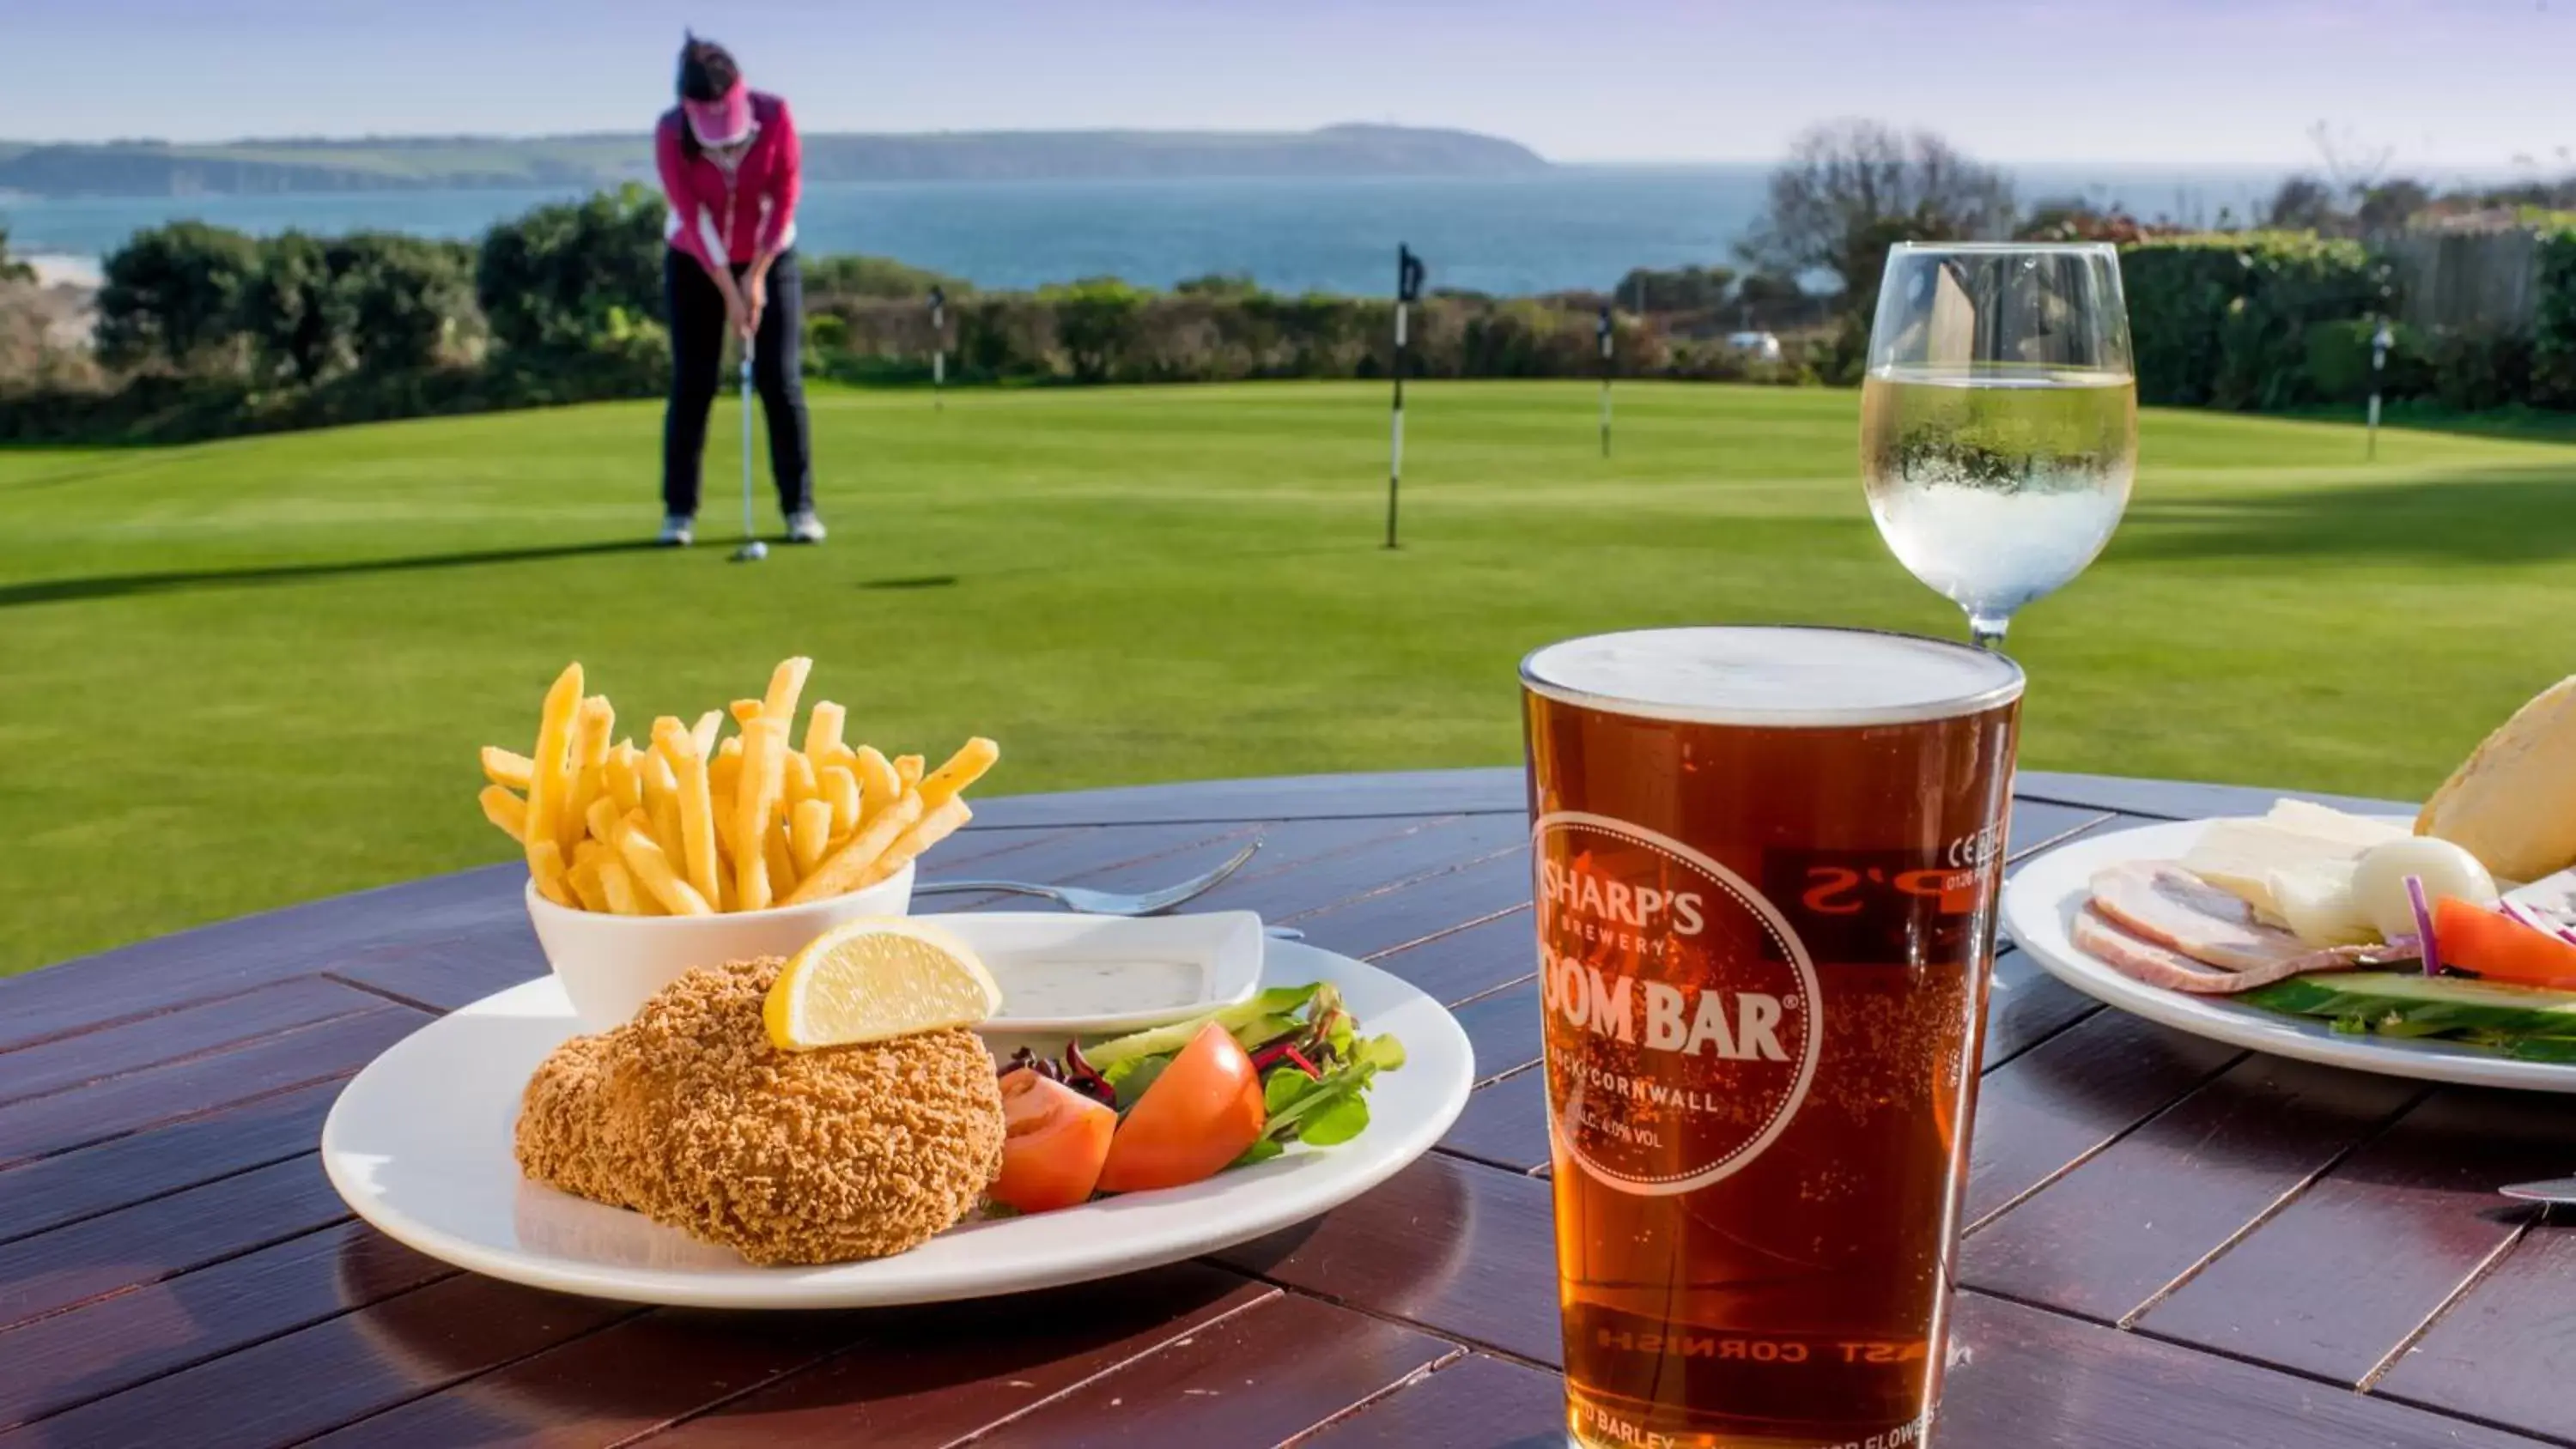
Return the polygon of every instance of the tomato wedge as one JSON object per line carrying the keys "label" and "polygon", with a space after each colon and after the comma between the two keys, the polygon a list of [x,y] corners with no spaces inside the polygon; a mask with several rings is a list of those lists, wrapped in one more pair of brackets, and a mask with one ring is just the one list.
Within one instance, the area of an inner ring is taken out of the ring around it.
{"label": "tomato wedge", "polygon": [[1109,1153],[1118,1118],[1113,1109],[1059,1082],[1023,1067],[1004,1076],[1000,1082],[1006,1133],[1000,1177],[987,1189],[991,1198],[1024,1213],[1038,1213],[1079,1204],[1090,1199]]}
{"label": "tomato wedge", "polygon": [[1205,1179],[1230,1164],[1257,1140],[1267,1120],[1262,1085],[1251,1060],[1224,1026],[1211,1022],[1174,1058],[1120,1121],[1097,1185],[1103,1192],[1129,1192],[1179,1186]]}
{"label": "tomato wedge", "polygon": [[2473,973],[2483,979],[2528,986],[2576,990],[2576,945],[2464,900],[2446,897],[2434,903],[2434,931],[2442,964]]}

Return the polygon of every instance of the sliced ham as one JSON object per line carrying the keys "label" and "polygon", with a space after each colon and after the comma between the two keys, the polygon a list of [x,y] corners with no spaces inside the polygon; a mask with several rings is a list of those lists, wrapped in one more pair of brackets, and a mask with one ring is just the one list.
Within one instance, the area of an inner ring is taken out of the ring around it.
{"label": "sliced ham", "polygon": [[2136,861],[2107,867],[2093,875],[2091,886],[2092,907],[2115,924],[2136,935],[2230,972],[2254,971],[2313,953],[2315,949],[2286,930],[2259,922],[2248,903],[2212,885],[2171,861]]}
{"label": "sliced ham", "polygon": [[2071,933],[2072,944],[2127,977],[2152,986],[2184,992],[2226,994],[2242,989],[2235,975],[2123,930],[2089,907],[2077,915]]}
{"label": "sliced ham", "polygon": [[2090,907],[2078,915],[2071,936],[2077,946],[2135,980],[2168,989],[2203,994],[2231,994],[2307,972],[2343,970],[2416,958],[2411,947],[2312,947],[2289,932],[2260,922],[2245,902],[2210,885],[2172,862],[2130,862],[2105,868],[2092,878]]}

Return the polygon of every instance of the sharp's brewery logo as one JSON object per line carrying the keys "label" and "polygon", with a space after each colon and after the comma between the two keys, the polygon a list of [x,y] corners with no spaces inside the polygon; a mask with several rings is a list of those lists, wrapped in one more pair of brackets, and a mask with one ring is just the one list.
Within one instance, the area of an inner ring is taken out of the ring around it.
{"label": "sharp's brewery logo", "polygon": [[1820,1044],[1819,999],[1812,962],[1795,928],[1764,895],[1718,862],[1668,837],[1607,817],[1563,811],[1542,817],[1534,828],[1551,1117],[1554,1133],[1587,1172],[1607,1185],[1639,1194],[1678,1194],[1720,1180],[1752,1161],[1790,1123],[1809,1088]]}

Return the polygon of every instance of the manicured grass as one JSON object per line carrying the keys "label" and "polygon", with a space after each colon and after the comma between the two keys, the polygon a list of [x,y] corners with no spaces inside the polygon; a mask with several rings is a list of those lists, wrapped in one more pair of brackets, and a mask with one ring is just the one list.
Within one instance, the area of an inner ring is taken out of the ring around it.
{"label": "manicured grass", "polygon": [[[816,656],[815,692],[849,704],[852,735],[936,754],[976,730],[1006,745],[992,791],[1324,770],[1507,764],[1519,756],[1513,664],[1533,644],[1580,631],[1678,621],[1806,619],[1960,634],[1958,617],[1885,554],[1858,495],[1852,393],[1623,384],[1616,459],[1597,458],[1589,384],[1433,384],[1412,391],[1404,551],[1380,550],[1386,398],[1377,386],[1304,385],[959,394],[938,414],[923,394],[819,392],[814,413],[831,544],[727,564],[735,417],[714,426],[707,544],[682,555],[624,548],[654,524],[658,410],[624,405],[375,427],[155,451],[0,451],[0,972],[297,899],[503,858],[508,848],[473,808],[475,745],[526,745],[546,679],[578,656],[633,726],[751,693],[782,654]],[[2028,765],[2417,796],[2520,700],[2570,669],[2576,624],[2576,451],[2561,444],[2391,431],[2366,469],[2357,428],[2321,423],[2153,413],[2136,506],[2106,559],[2015,628],[2014,649],[2033,674],[2024,741]]]}

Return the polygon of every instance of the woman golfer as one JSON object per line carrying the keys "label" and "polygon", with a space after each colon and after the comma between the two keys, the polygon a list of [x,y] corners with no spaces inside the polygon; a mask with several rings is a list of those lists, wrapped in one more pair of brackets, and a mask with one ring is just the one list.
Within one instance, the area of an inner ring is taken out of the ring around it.
{"label": "woman golfer", "polygon": [[656,161],[669,205],[664,281],[674,371],[665,419],[662,544],[688,546],[700,497],[701,460],[710,405],[720,386],[724,343],[728,333],[747,339],[767,424],[772,472],[790,541],[815,544],[826,536],[813,501],[807,414],[800,377],[801,286],[794,244],[801,161],[799,142],[784,99],[748,89],[732,56],[720,45],[691,36],[680,53],[677,106],[660,117],[655,136]]}

